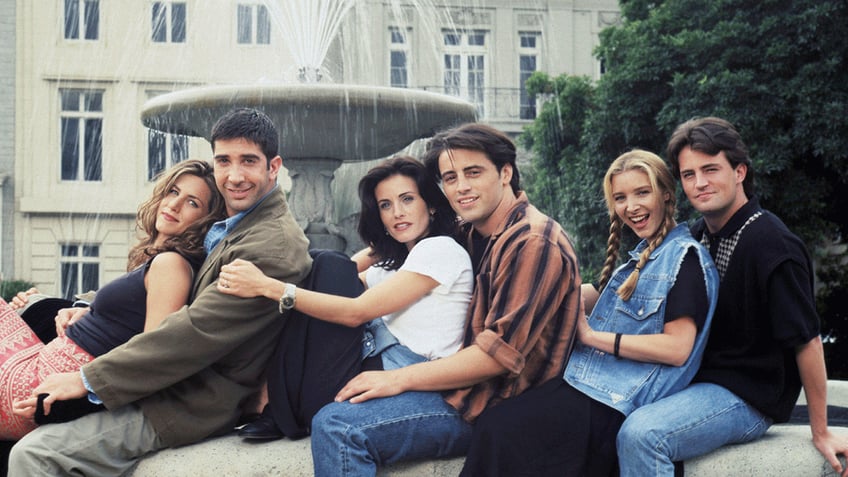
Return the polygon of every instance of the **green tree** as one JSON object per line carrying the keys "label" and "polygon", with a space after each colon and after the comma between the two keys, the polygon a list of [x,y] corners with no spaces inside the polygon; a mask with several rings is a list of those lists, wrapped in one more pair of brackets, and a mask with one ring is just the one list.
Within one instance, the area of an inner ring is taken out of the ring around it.
{"label": "green tree", "polygon": [[[843,217],[848,195],[838,193],[848,180],[848,68],[845,63],[848,50],[848,3],[815,0],[781,1],[720,1],[674,0],[651,2],[630,0],[621,3],[625,17],[621,25],[604,30],[596,53],[604,62],[607,72],[594,86],[583,78],[535,76],[528,82],[529,90],[547,99],[536,121],[526,129],[523,140],[535,152],[537,171],[527,187],[534,199],[570,228],[580,241],[605,236],[597,227],[584,230],[587,209],[577,204],[589,188],[599,190],[600,184],[574,184],[587,178],[600,177],[611,160],[626,149],[640,147],[662,153],[669,134],[678,123],[695,116],[718,115],[736,124],[751,149],[757,176],[758,193],[764,206],[779,214],[807,243],[814,244],[847,236],[848,222]],[[605,215],[602,202],[595,200],[590,222],[598,215]],[[592,263],[600,258],[582,258]]]}
{"label": "green tree", "polygon": [[[609,163],[623,151],[637,147],[663,154],[667,140],[676,125],[692,117],[712,115],[723,117],[736,125],[748,145],[756,173],[757,193],[763,206],[779,215],[813,250],[848,238],[848,220],[844,219],[848,198],[843,192],[848,181],[848,19],[848,2],[827,0],[621,0],[622,24],[603,30],[596,54],[603,61],[606,73],[596,84],[585,84],[578,90],[565,87],[579,80],[566,78],[537,78],[548,101],[535,123],[526,129],[524,142],[532,147],[541,171],[533,174],[527,187],[535,203],[546,204],[536,194],[545,195],[548,189],[561,185],[549,210],[575,236],[583,270],[596,270],[603,259],[603,245],[607,237],[605,208],[600,200],[586,200],[592,190],[600,198],[600,179]],[[694,217],[687,202],[683,200],[679,221]],[[845,283],[823,286],[830,293],[845,294]],[[574,110],[577,96],[585,102],[582,113]],[[848,340],[848,325],[839,333]]]}

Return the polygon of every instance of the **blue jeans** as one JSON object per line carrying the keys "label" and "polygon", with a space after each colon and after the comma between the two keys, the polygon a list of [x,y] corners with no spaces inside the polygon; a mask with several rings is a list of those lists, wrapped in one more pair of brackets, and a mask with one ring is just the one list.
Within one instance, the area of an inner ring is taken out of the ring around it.
{"label": "blue jeans", "polygon": [[446,403],[439,392],[407,392],[399,395],[353,404],[349,402],[334,402],[323,407],[313,419],[311,443],[315,475],[319,477],[352,476],[357,477],[375,475],[379,466],[406,460],[464,455],[468,450],[472,428],[453,407]]}
{"label": "blue jeans", "polygon": [[627,417],[618,434],[617,445],[621,477],[674,476],[674,461],[683,461],[705,454],[726,444],[751,442],[762,436],[773,422],[727,389],[711,383],[695,383],[677,393],[637,409]]}

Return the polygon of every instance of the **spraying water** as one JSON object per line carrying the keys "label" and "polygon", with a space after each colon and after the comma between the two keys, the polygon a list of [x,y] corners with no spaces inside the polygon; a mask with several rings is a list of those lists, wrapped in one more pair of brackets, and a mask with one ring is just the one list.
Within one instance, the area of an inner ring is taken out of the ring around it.
{"label": "spraying water", "polygon": [[333,41],[336,37],[344,19],[357,0],[320,0],[298,1],[272,1],[264,0],[264,4],[268,9],[274,24],[278,25],[283,35],[286,39],[285,44],[296,64],[298,81],[312,83],[320,82],[326,73],[323,69],[324,60]]}

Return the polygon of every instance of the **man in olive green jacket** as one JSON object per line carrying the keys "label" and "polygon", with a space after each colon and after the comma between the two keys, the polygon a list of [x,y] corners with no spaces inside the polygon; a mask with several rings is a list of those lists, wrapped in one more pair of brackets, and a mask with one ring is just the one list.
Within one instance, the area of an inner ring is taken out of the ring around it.
{"label": "man in olive green jacket", "polygon": [[86,396],[101,400],[109,411],[95,413],[67,423],[42,426],[17,443],[10,454],[9,475],[57,475],[79,472],[85,475],[118,475],[129,469],[140,456],[162,448],[183,445],[231,430],[240,415],[240,405],[257,389],[284,322],[276,303],[262,297],[243,299],[216,291],[219,268],[237,258],[252,261],[268,275],[286,282],[300,283],[311,267],[306,238],[289,211],[283,192],[275,184],[283,160],[277,154],[277,130],[266,115],[254,110],[240,109],[228,113],[215,124],[211,136],[216,182],[227,204],[228,219],[213,226],[205,242],[209,253],[194,283],[192,303],[168,317],[158,329],[142,334],[83,367],[82,372],[51,375],[32,394],[49,393],[43,404],[47,413],[53,401]]}

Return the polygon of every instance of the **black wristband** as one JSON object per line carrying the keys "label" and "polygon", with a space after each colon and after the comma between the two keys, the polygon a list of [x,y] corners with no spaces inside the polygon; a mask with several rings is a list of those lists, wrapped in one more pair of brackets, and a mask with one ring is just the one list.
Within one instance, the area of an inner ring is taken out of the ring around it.
{"label": "black wristband", "polygon": [[614,342],[614,346],[613,353],[616,358],[620,357],[619,353],[620,349],[620,340],[621,342],[622,333],[616,333]]}

